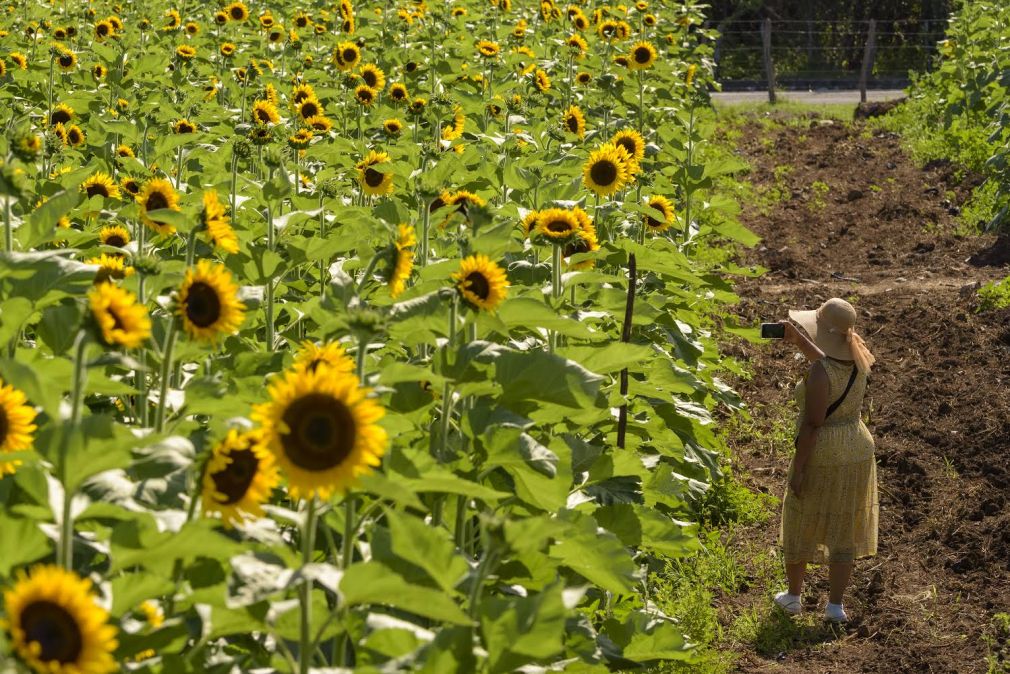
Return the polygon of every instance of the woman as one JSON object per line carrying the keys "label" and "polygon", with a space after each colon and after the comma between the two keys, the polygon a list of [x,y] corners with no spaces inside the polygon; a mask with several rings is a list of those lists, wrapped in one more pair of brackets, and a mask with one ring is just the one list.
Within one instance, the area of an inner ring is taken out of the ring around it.
{"label": "woman", "polygon": [[830,593],[824,617],[840,623],[848,619],[842,604],[855,559],[876,555],[878,511],[874,441],[860,417],[869,372],[875,360],[854,328],[857,314],[848,302],[834,297],[814,311],[789,311],[790,317],[810,335],[805,337],[790,321],[784,321],[786,342],[795,345],[811,362],[805,381],[797,387],[796,398],[800,409],[795,442],[796,451],[788,475],[788,485],[784,499],[780,536],[789,588],[775,596],[775,602],[791,615],[802,611],[800,599],[807,564],[829,564]]}

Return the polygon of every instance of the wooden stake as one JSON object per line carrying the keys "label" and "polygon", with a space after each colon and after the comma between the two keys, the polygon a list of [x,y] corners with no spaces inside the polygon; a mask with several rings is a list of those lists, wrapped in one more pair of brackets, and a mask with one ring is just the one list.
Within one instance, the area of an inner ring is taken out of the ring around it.
{"label": "wooden stake", "polygon": [[769,103],[773,104],[776,103],[774,66],[771,53],[771,42],[772,24],[770,18],[766,18],[762,24],[763,56],[765,72],[768,86]]}

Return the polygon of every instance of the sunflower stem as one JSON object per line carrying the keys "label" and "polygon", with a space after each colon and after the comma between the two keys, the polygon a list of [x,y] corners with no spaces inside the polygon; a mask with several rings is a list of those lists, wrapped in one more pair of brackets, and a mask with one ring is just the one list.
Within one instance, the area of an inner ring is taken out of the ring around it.
{"label": "sunflower stem", "polygon": [[644,121],[644,71],[639,69],[638,74],[639,108],[639,133],[644,136],[645,132]]}
{"label": "sunflower stem", "polygon": [[9,253],[13,250],[13,239],[11,217],[11,205],[10,207],[11,197],[7,194],[4,198],[3,216],[4,232],[4,239],[5,251]]}
{"label": "sunflower stem", "polygon": [[430,209],[426,203],[422,203],[421,207],[422,211],[422,231],[421,244],[420,267],[426,266],[429,255],[430,216]]}
{"label": "sunflower stem", "polygon": [[73,522],[71,508],[73,492],[69,487],[67,472],[67,456],[69,448],[70,437],[77,434],[77,429],[80,422],[85,372],[85,352],[87,344],[87,333],[81,329],[75,338],[74,349],[74,364],[72,384],[71,413],[69,422],[60,441],[59,466],[59,477],[64,490],[60,526],[60,544],[57,555],[59,561],[64,568],[69,570],[73,569]]}
{"label": "sunflower stem", "polygon": [[[440,422],[439,451],[437,458],[439,462],[447,461],[448,447],[448,437],[452,407],[452,389],[448,379],[443,387],[442,405]],[[446,352],[446,362],[451,365],[453,360],[453,350],[456,339],[458,306],[458,294],[454,294],[450,309],[448,331],[448,340],[445,346]]]}
{"label": "sunflower stem", "polygon": [[177,329],[174,315],[170,321],[162,353],[162,359],[160,375],[160,388],[158,404],[155,420],[155,433],[161,433],[164,429],[165,415],[169,384],[169,377],[172,367],[173,353]]}
{"label": "sunflower stem", "polygon": [[179,146],[177,149],[176,181],[176,190],[180,189],[182,178],[183,151],[183,147]]}
{"label": "sunflower stem", "polygon": [[[311,599],[312,581],[303,577],[300,589],[300,631],[299,670],[300,674],[307,674],[310,668],[312,655],[311,638]],[[311,563],[317,522],[317,501],[314,495],[308,502],[304,529],[302,537],[302,570]]]}
{"label": "sunflower stem", "polygon": [[684,234],[685,243],[690,234],[691,222],[692,191],[689,181],[690,169],[693,163],[694,138],[693,140],[695,116],[695,107],[692,102],[690,109],[687,144],[687,165],[688,169],[685,173],[685,182],[684,186],[685,200],[685,211]]}

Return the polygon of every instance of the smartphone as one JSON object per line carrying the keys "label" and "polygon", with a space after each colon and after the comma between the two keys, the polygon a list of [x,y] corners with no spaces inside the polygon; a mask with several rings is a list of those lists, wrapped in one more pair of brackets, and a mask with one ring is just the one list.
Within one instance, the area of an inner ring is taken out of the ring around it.
{"label": "smartphone", "polygon": [[780,323],[761,323],[761,338],[766,339],[783,339],[785,332],[785,326]]}

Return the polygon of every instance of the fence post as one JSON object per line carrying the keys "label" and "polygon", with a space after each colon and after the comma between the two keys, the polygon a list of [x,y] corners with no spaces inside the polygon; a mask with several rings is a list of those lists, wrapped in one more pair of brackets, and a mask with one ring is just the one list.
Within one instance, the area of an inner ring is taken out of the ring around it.
{"label": "fence post", "polygon": [[875,19],[871,19],[869,23],[868,33],[859,82],[860,94],[861,102],[865,103],[867,100],[867,84],[869,76],[872,71],[873,61],[875,57],[876,43],[876,23]]}
{"label": "fence post", "polygon": [[762,24],[763,58],[768,87],[769,102],[772,104],[776,103],[775,87],[774,66],[771,53],[771,35],[772,27],[770,18],[766,18]]}

